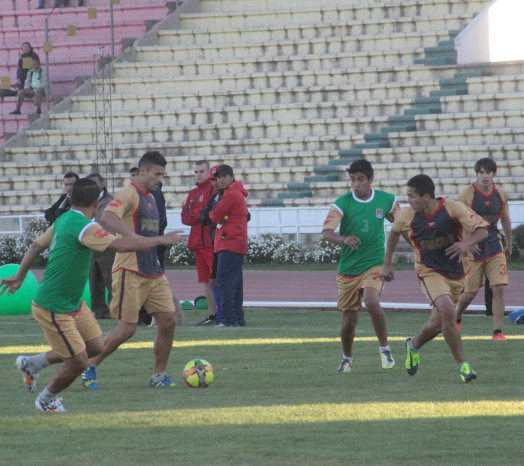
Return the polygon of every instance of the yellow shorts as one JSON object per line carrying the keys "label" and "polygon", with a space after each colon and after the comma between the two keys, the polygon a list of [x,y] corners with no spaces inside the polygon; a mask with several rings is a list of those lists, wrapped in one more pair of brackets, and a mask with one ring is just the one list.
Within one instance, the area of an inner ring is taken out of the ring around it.
{"label": "yellow shorts", "polygon": [[454,303],[456,303],[463,289],[463,279],[452,280],[437,272],[432,271],[428,271],[421,274],[417,274],[419,285],[422,291],[432,305],[437,298],[443,295],[449,295]]}
{"label": "yellow shorts", "polygon": [[79,310],[76,314],[63,314],[52,312],[32,303],[32,312],[35,319],[41,326],[48,343],[55,352],[62,358],[70,358],[82,353],[86,348],[85,342],[90,341],[102,335],[101,329],[91,311],[83,300]]}
{"label": "yellow shorts", "polygon": [[490,283],[490,286],[503,285],[507,285],[509,281],[507,271],[506,258],[504,253],[500,253],[484,261],[475,261],[469,260],[468,263],[470,270],[466,276],[464,282],[466,292],[477,292],[483,284],[483,276],[485,275],[488,279]]}
{"label": "yellow shorts", "polygon": [[381,276],[382,270],[382,266],[375,266],[367,270],[360,275],[352,277],[339,274],[336,277],[336,281],[338,293],[337,306],[340,311],[355,310],[360,310],[362,306],[362,289],[367,288],[374,288],[380,293],[382,286],[382,280]]}
{"label": "yellow shorts", "polygon": [[148,314],[152,314],[162,312],[175,312],[171,290],[169,284],[165,275],[155,278],[144,277],[136,272],[124,269],[120,269],[112,275],[112,297],[110,305],[110,313],[113,318],[129,323],[137,323],[140,309],[144,307]]}

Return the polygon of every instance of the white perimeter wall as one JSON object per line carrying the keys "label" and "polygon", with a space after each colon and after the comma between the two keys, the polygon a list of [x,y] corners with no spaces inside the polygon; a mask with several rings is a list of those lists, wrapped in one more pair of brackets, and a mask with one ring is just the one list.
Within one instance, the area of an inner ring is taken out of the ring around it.
{"label": "white perimeter wall", "polygon": [[457,61],[458,65],[498,62],[524,60],[524,0],[493,0],[455,39],[455,48],[457,52]]}

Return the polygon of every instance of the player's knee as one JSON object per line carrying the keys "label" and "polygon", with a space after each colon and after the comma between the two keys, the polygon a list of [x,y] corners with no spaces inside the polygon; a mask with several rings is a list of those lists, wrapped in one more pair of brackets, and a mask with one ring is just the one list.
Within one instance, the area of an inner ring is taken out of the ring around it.
{"label": "player's knee", "polygon": [[176,317],[175,312],[169,312],[167,313],[158,313],[154,316],[156,319],[158,323],[158,327],[163,330],[173,330],[176,326]]}
{"label": "player's knee", "polygon": [[68,365],[69,370],[79,374],[83,372],[87,368],[88,362],[88,355],[86,351],[77,355],[72,358],[64,360],[64,364]]}

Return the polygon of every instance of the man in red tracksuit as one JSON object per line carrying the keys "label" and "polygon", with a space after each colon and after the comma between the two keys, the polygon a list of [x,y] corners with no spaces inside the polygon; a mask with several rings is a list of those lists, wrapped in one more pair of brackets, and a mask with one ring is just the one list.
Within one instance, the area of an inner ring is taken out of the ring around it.
{"label": "man in red tracksuit", "polygon": [[211,239],[210,227],[199,219],[201,210],[206,206],[210,198],[214,192],[213,187],[209,178],[209,162],[202,160],[196,162],[194,166],[194,172],[196,187],[189,192],[181,214],[182,223],[191,227],[188,242],[188,248],[194,252],[199,282],[204,284],[204,292],[209,311],[209,315],[199,325],[215,325],[216,306],[213,292],[209,281],[212,269],[213,261],[213,243]]}
{"label": "man in red tracksuit", "polygon": [[221,165],[216,170],[215,175],[217,179],[219,190],[223,190],[223,195],[214,209],[209,212],[209,218],[216,226],[214,246],[218,256],[217,285],[221,303],[222,313],[222,320],[219,327],[231,327],[242,326],[246,324],[243,308],[243,283],[242,270],[244,257],[247,253],[247,231],[248,211],[245,199],[249,194],[240,181],[235,181],[233,170],[229,165]]}

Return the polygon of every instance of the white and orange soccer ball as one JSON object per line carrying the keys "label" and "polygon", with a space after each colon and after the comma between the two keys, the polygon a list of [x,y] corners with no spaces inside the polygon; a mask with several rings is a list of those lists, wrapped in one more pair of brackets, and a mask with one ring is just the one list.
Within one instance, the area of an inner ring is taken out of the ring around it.
{"label": "white and orange soccer ball", "polygon": [[205,388],[213,382],[214,378],[214,370],[210,363],[202,359],[193,359],[186,364],[183,370],[183,377],[187,386],[191,388]]}

